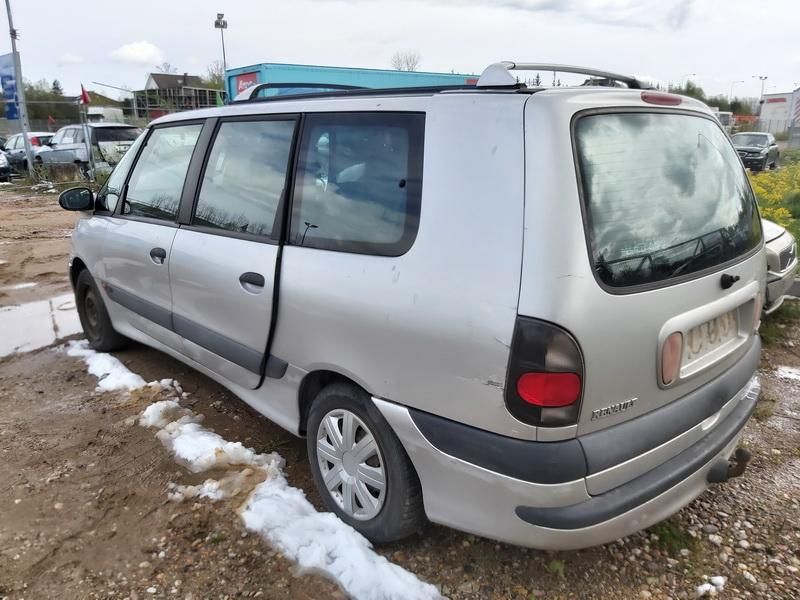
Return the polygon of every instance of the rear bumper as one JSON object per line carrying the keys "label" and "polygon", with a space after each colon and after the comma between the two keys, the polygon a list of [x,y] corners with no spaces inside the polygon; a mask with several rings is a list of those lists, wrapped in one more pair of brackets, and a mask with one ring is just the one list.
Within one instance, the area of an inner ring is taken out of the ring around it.
{"label": "rear bumper", "polygon": [[779,308],[783,302],[785,296],[789,291],[794,283],[799,261],[795,260],[788,269],[780,273],[769,271],[767,275],[767,295],[764,310],[765,314],[770,314]]}
{"label": "rear bumper", "polygon": [[[380,399],[373,399],[402,442],[420,477],[425,507],[429,520],[479,535],[519,545],[558,550],[581,548],[606,543],[647,527],[669,517],[708,488],[708,472],[732,455],[743,429],[756,404],[760,390],[752,357],[759,354],[760,345],[755,342],[749,352],[722,379],[727,386],[709,384],[686,398],[694,404],[703,403],[715,412],[679,436],[680,446],[670,440],[646,451],[637,446],[640,442],[621,429],[613,439],[615,451],[580,467],[571,454],[574,449],[559,442],[530,442],[498,436],[455,423],[455,428],[464,428],[472,444],[442,443],[458,430],[446,426],[444,437],[432,432],[443,430],[407,408]],[[650,423],[665,425],[666,413],[640,417],[635,428],[647,430]],[[606,462],[622,459],[624,481]],[[564,453],[562,476],[558,476],[558,455]],[[592,478],[613,474],[599,486]],[[641,463],[642,469],[631,471],[630,463]],[[739,385],[731,391],[729,385],[737,381]],[[625,459],[633,450],[635,457]],[[586,435],[578,440],[583,445]]]}

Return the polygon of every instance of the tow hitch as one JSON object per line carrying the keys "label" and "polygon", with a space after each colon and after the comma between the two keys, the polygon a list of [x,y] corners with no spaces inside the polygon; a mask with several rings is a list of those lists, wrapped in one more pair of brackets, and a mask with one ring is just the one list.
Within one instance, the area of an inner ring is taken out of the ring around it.
{"label": "tow hitch", "polygon": [[707,481],[710,483],[722,483],[732,478],[741,476],[744,472],[752,456],[749,450],[740,447],[735,452],[727,461],[721,460],[714,465],[709,471],[707,475]]}

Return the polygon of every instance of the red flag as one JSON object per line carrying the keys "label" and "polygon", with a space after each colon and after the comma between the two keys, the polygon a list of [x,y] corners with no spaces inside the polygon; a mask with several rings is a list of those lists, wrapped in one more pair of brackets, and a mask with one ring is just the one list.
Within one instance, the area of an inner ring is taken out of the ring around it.
{"label": "red flag", "polygon": [[55,125],[55,119],[50,115],[49,114],[47,118],[48,124],[48,126],[52,126]]}
{"label": "red flag", "polygon": [[81,83],[81,88],[80,103],[83,104],[89,104],[91,100],[89,95],[82,84]]}

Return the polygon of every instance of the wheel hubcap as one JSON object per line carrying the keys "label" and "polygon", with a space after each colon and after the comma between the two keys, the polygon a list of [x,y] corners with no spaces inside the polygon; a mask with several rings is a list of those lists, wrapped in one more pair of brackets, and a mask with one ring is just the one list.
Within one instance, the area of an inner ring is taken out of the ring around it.
{"label": "wheel hubcap", "polygon": [[326,414],[318,427],[316,446],[318,463],[327,491],[345,513],[358,520],[368,520],[374,518],[380,511],[385,501],[386,479],[384,463],[376,441],[372,433],[358,416],[351,412],[343,409],[337,409]]}

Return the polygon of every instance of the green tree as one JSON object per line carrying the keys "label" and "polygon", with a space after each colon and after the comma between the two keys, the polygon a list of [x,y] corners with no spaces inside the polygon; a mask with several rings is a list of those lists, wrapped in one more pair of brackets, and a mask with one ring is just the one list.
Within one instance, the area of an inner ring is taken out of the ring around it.
{"label": "green tree", "polygon": [[225,75],[223,65],[221,61],[217,60],[209,64],[207,68],[207,73],[205,77],[203,77],[204,82],[214,89],[224,89],[224,85]]}

